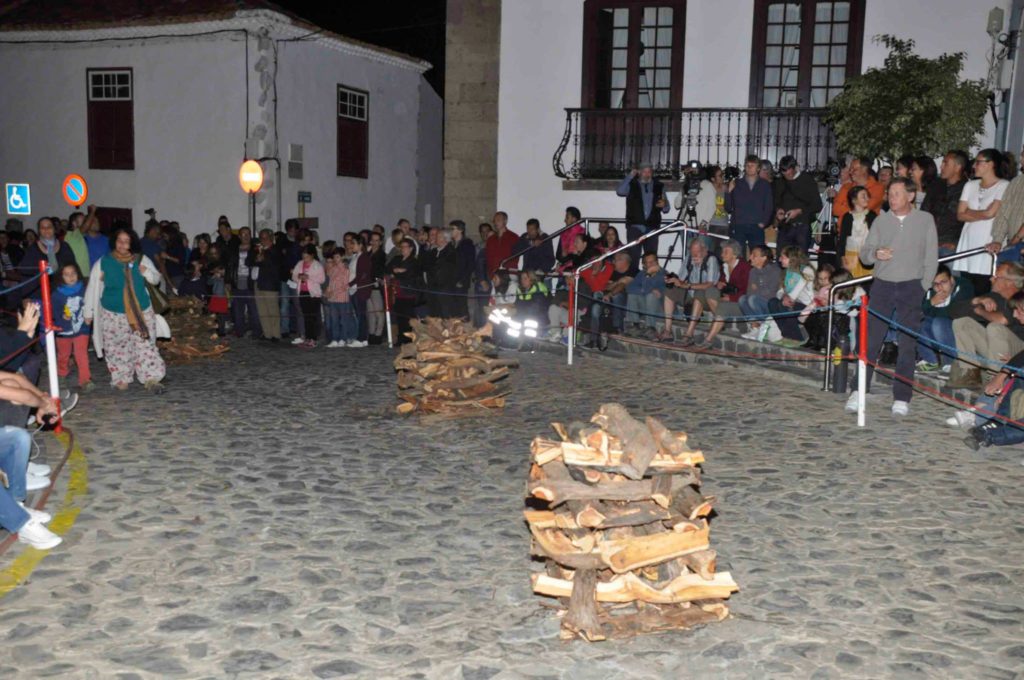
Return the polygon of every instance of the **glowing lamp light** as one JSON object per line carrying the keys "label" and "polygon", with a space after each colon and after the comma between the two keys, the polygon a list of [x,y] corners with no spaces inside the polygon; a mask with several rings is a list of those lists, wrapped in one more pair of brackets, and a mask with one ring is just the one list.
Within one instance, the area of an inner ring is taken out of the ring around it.
{"label": "glowing lamp light", "polygon": [[239,180],[242,190],[250,194],[256,193],[262,186],[264,178],[262,168],[258,162],[254,160],[245,160],[241,166],[239,173]]}

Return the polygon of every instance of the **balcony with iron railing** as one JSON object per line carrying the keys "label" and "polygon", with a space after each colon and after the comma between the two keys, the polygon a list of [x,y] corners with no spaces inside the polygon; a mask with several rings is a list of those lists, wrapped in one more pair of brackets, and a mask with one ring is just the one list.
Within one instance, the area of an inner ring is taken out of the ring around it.
{"label": "balcony with iron railing", "polygon": [[823,172],[830,162],[838,158],[834,134],[823,120],[826,109],[784,108],[686,108],[682,109],[566,109],[566,123],[563,137],[553,157],[554,175],[567,180],[600,180],[619,179],[639,162],[652,163],[656,175],[665,179],[678,180],[685,165],[691,160],[723,166],[741,166],[746,155],[755,154],[774,163],[787,154],[795,156],[803,169],[813,173]]}

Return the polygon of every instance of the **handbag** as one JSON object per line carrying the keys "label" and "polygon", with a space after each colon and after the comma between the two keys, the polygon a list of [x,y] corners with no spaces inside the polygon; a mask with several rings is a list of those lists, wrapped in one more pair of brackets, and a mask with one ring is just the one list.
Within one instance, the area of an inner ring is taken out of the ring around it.
{"label": "handbag", "polygon": [[[144,279],[145,286],[150,298],[151,303],[154,313],[158,315],[164,314],[167,310],[169,306],[169,302],[166,294],[157,286]],[[140,268],[142,256],[140,254],[136,259],[136,266]]]}

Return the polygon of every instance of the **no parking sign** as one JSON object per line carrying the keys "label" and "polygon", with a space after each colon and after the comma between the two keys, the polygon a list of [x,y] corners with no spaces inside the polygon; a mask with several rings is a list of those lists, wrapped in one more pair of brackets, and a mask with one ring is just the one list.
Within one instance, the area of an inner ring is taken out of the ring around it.
{"label": "no parking sign", "polygon": [[83,177],[77,174],[69,174],[64,180],[62,184],[62,193],[64,200],[76,209],[86,202],[88,195],[88,187],[86,182]]}

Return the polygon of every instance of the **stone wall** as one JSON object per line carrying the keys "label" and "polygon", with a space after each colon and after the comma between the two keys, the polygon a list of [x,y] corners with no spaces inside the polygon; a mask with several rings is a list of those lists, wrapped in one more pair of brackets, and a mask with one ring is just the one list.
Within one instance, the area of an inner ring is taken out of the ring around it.
{"label": "stone wall", "polygon": [[501,0],[447,0],[444,165],[444,222],[458,218],[466,221],[470,235],[475,237],[477,223],[490,220],[496,210],[497,188],[498,110],[500,43]]}

